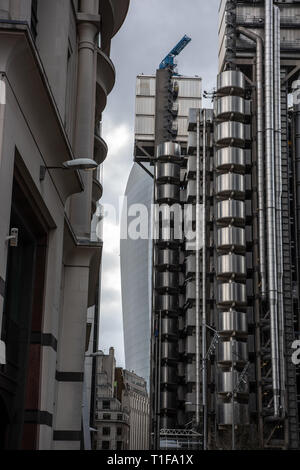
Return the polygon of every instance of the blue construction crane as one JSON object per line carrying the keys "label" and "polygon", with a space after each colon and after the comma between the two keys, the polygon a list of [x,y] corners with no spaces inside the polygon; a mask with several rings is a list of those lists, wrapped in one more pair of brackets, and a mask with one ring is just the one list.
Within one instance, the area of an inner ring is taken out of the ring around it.
{"label": "blue construction crane", "polygon": [[191,38],[186,35],[180,40],[180,41],[164,59],[161,63],[159,67],[159,69],[165,69],[170,67],[173,71],[174,70],[176,66],[175,57],[179,55],[191,41]]}

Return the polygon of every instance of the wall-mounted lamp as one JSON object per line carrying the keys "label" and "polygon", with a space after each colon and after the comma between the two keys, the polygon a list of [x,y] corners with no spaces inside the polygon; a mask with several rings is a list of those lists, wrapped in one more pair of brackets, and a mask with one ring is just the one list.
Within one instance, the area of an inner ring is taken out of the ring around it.
{"label": "wall-mounted lamp", "polygon": [[76,159],[68,161],[63,163],[62,166],[55,167],[51,167],[41,166],[40,169],[40,181],[44,181],[47,171],[52,170],[70,170],[75,171],[79,170],[88,171],[93,171],[97,169],[98,165],[96,161],[89,159],[84,158],[80,159]]}

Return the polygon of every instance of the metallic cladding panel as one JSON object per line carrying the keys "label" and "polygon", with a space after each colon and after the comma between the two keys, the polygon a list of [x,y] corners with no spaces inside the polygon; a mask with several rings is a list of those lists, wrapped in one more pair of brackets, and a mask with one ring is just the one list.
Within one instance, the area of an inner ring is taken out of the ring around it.
{"label": "metallic cladding panel", "polygon": [[230,426],[234,423],[237,425],[246,425],[250,423],[249,414],[249,409],[247,404],[243,404],[237,403],[234,404],[234,422],[232,414],[233,408],[231,403],[218,403],[218,424],[221,426]]}
{"label": "metallic cladding panel", "polygon": [[[199,99],[198,103],[196,107],[200,107],[201,106],[202,96],[202,82],[201,78],[195,78],[191,79],[190,77],[184,78],[186,77],[175,77],[177,78],[172,81],[178,83],[179,89],[178,97],[181,98],[191,98],[194,100]],[[194,106],[189,106],[192,107]]]}
{"label": "metallic cladding panel", "polygon": [[187,336],[185,342],[185,354],[190,355],[195,355],[196,351],[196,337],[194,336]]}
{"label": "metallic cladding panel", "polygon": [[245,196],[245,179],[244,175],[237,174],[233,173],[223,174],[218,176],[216,180],[216,190],[217,194],[223,197],[231,197],[235,196],[236,197],[241,198]]}
{"label": "metallic cladding panel", "polygon": [[155,118],[151,116],[138,116],[136,117],[135,126],[135,131],[137,135],[146,135],[153,136],[154,132],[155,124]]}
{"label": "metallic cladding panel", "polygon": [[196,379],[196,377],[195,364],[187,364],[186,367],[186,382],[189,383],[194,383]]}
{"label": "metallic cladding panel", "polygon": [[162,290],[166,290],[169,292],[176,292],[178,289],[179,284],[178,273],[166,272],[157,272],[155,278],[156,276],[156,289],[162,291]]}
{"label": "metallic cladding panel", "polygon": [[162,234],[161,235],[160,240],[157,241],[158,244],[162,244],[163,245],[167,243],[175,246],[181,243],[181,241],[178,237],[177,232],[176,234],[173,228],[169,228],[171,229],[162,230]]}
{"label": "metallic cladding panel", "polygon": [[191,156],[191,154],[188,158],[187,165],[187,178],[189,179],[194,175],[196,174],[196,156]]}
{"label": "metallic cladding panel", "polygon": [[226,227],[218,229],[217,236],[217,245],[218,249],[230,249],[235,248],[235,250],[244,251],[246,247],[246,233],[244,228],[229,226],[231,227]]}
{"label": "metallic cladding panel", "polygon": [[248,344],[244,342],[238,341],[234,341],[232,346],[232,341],[226,341],[222,342],[219,342],[218,347],[218,363],[222,364],[226,364],[230,365],[232,363],[243,364],[248,362]]}
{"label": "metallic cladding panel", "polygon": [[244,74],[238,71],[226,71],[217,76],[217,92],[225,94],[230,94],[234,93],[239,95],[244,94],[245,90],[245,78]]}
{"label": "metallic cladding panel", "polygon": [[160,405],[161,409],[167,410],[171,410],[176,411],[177,407],[177,393],[175,392],[167,391],[163,391],[162,393],[161,391],[161,396]]}
{"label": "metallic cladding panel", "polygon": [[154,76],[145,76],[141,75],[137,77],[136,88],[136,95],[139,96],[152,96],[154,97],[156,93],[156,77]]}
{"label": "metallic cladding panel", "polygon": [[149,115],[153,117],[155,116],[155,98],[153,97],[137,97],[136,100],[136,114],[139,115]]}
{"label": "metallic cladding panel", "polygon": [[187,256],[186,261],[186,272],[187,278],[196,272],[196,258],[195,254],[190,254],[192,255]]}
{"label": "metallic cladding panel", "polygon": [[156,258],[155,263],[155,264],[158,268],[161,266],[170,266],[177,267],[179,263],[179,255],[178,250],[164,249],[166,250],[157,250],[155,258]]}
{"label": "metallic cladding panel", "polygon": [[195,300],[196,296],[196,286],[195,281],[189,281],[186,285],[186,299],[187,301],[191,301]]}
{"label": "metallic cladding panel", "polygon": [[246,102],[244,98],[236,96],[224,96],[216,99],[216,114],[218,118],[226,119],[230,119],[234,118],[239,120],[240,119],[244,119],[246,114],[249,110]]}
{"label": "metallic cladding panel", "polygon": [[167,336],[174,337],[176,338],[178,334],[178,320],[175,318],[163,318],[162,321],[162,329],[161,331],[162,335]]}
{"label": "metallic cladding panel", "polygon": [[218,262],[217,275],[219,279],[223,279],[230,278],[234,275],[236,279],[244,279],[246,276],[246,260],[245,256],[238,255],[234,254],[229,254],[218,257]]}
{"label": "metallic cladding panel", "polygon": [[234,144],[243,146],[245,143],[245,141],[250,139],[250,129],[249,125],[246,125],[242,123],[233,121],[226,121],[216,125],[216,132],[215,137],[217,145],[234,145]]}
{"label": "metallic cladding panel", "polygon": [[161,185],[157,185],[156,188],[156,200],[158,203],[171,202],[176,203],[180,202],[180,188],[178,185],[170,184],[163,184]]}
{"label": "metallic cladding panel", "polygon": [[186,328],[190,327],[194,327],[196,324],[196,313],[195,308],[190,308],[186,311],[185,316],[185,326]]}
{"label": "metallic cladding panel", "polygon": [[178,302],[178,300],[176,296],[168,295],[160,295],[155,297],[155,307],[156,311],[168,312],[175,313],[177,312],[179,307]]}
{"label": "metallic cladding panel", "polygon": [[218,286],[218,301],[219,305],[230,306],[234,305],[238,305],[242,306],[247,304],[246,285],[233,282],[229,283],[225,283]]}
{"label": "metallic cladding panel", "polygon": [[191,201],[192,200],[196,197],[196,181],[194,180],[189,180],[187,186],[187,202]]}
{"label": "metallic cladding panel", "polygon": [[180,145],[174,142],[167,142],[158,146],[157,153],[157,158],[160,159],[164,159],[164,157],[170,158],[181,159],[181,149]]}
{"label": "metallic cladding panel", "polygon": [[[228,393],[232,393],[234,389],[233,384],[237,384],[238,383],[240,374],[236,371],[234,371],[234,376],[232,379],[232,371],[228,371],[230,372],[222,372],[224,373],[218,375],[217,386],[217,390],[219,394],[223,395],[227,395]],[[248,394],[249,392],[249,384],[247,380],[240,382],[239,393],[240,394]]]}
{"label": "metallic cladding panel", "polygon": [[235,332],[238,336],[243,336],[248,334],[248,325],[247,314],[244,312],[238,312],[234,310],[230,310],[232,311],[220,312],[218,314],[218,326],[219,334],[228,336]]}
{"label": "metallic cladding panel", "polygon": [[177,368],[176,367],[164,366],[161,369],[161,384],[166,385],[177,385],[178,381],[177,372]]}
{"label": "metallic cladding panel", "polygon": [[221,170],[226,170],[233,169],[239,171],[245,171],[246,158],[245,157],[245,152],[243,149],[236,147],[227,147],[217,150],[216,155],[216,169]]}
{"label": "metallic cladding panel", "polygon": [[167,342],[163,341],[161,344],[161,356],[162,360],[166,360],[173,361],[173,362],[178,360],[178,348],[177,343]]}
{"label": "metallic cladding panel", "polygon": [[217,203],[217,218],[218,222],[223,223],[229,223],[232,221],[241,224],[245,223],[246,211],[245,202],[241,201],[231,200],[224,200],[226,201],[221,201]]}
{"label": "metallic cladding panel", "polygon": [[180,166],[176,164],[172,163],[158,163],[155,170],[157,183],[169,181],[173,183],[180,183]]}

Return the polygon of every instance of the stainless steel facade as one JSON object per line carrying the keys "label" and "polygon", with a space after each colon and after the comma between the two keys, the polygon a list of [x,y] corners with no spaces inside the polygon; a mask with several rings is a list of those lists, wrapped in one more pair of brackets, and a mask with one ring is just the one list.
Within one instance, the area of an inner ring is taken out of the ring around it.
{"label": "stainless steel facade", "polygon": [[[298,90],[299,60],[297,55],[300,26],[297,19],[300,11],[299,2],[274,2],[269,0],[258,2],[227,0],[220,3],[219,44],[219,70],[213,110],[190,110],[187,155],[182,150],[180,204],[193,204],[191,220],[196,230],[194,246],[184,239],[179,247],[181,261],[176,270],[175,260],[167,264],[170,255],[160,255],[153,265],[154,285],[152,391],[153,430],[156,437],[152,445],[160,447],[159,436],[171,435],[187,428],[202,434],[201,441],[202,449],[229,448],[299,449],[299,374],[292,362],[292,345],[300,326],[299,307],[299,272],[298,143],[299,111],[296,105],[288,110],[288,95],[294,87]],[[178,197],[175,178],[170,172],[160,183],[166,186],[155,193],[160,203],[172,204]],[[165,299],[173,296],[170,332],[166,340],[166,329],[161,320],[169,315],[168,307],[172,303],[156,300],[163,291]],[[175,342],[174,325],[178,321],[178,335]],[[180,281],[179,271],[184,272],[185,280]],[[160,148],[168,155],[165,142]]]}

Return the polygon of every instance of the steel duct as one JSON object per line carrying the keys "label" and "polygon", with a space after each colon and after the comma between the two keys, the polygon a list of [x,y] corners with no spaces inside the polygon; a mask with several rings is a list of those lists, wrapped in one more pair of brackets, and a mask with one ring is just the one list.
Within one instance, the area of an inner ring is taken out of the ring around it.
{"label": "steel duct", "polygon": [[276,182],[276,198],[277,250],[277,262],[278,270],[277,274],[278,284],[278,329],[279,343],[280,369],[281,411],[283,414],[285,411],[285,356],[284,333],[284,317],[283,294],[283,245],[282,222],[282,173],[281,122],[281,88],[280,65],[281,61],[280,50],[280,9],[275,5],[274,10],[274,96],[275,142],[275,160]]}
{"label": "steel duct", "polygon": [[[222,106],[218,105],[220,100],[224,103],[224,95],[230,95],[230,102],[234,102],[236,98],[242,95],[244,110],[248,109],[248,102],[244,99],[245,93],[245,78],[242,72],[226,72],[220,74],[218,78],[218,84],[226,83],[225,87],[221,85],[217,90],[218,96],[216,106],[216,140],[217,150],[215,154],[216,169],[215,184],[215,212],[217,256],[216,276],[218,293],[217,300],[218,332],[222,340],[219,344],[217,358],[217,379],[219,383],[229,382],[232,391],[237,387],[238,370],[248,360],[247,339],[247,316],[245,311],[247,304],[247,291],[246,284],[247,272],[245,231],[246,217],[246,206],[245,167],[245,155],[247,142],[250,138],[250,128],[247,122],[246,114],[236,113],[227,114],[220,111]],[[227,402],[228,396],[224,395],[223,391],[217,390],[217,403],[220,413],[218,419],[218,425],[232,426],[232,447],[235,448],[235,426],[244,424],[237,412],[240,406],[240,396],[232,393],[230,409]],[[218,166],[221,155],[228,155],[228,161],[235,161],[239,164]],[[221,416],[226,411],[230,416],[225,422]],[[242,320],[246,321],[242,329],[242,335],[240,325]],[[229,329],[227,323],[232,317]],[[235,311],[234,321],[231,314]],[[236,337],[240,337],[240,341],[235,341]],[[243,84],[243,93],[241,88],[239,84]],[[247,393],[243,400],[247,399]],[[244,407],[248,410],[248,404]]]}
{"label": "steel duct", "polygon": [[195,402],[196,410],[196,425],[199,426],[200,422],[200,395],[201,391],[200,384],[200,367],[201,369],[200,360],[200,235],[201,219],[200,208],[201,188],[201,184],[200,177],[201,179],[200,156],[200,110],[197,114],[197,146],[196,179],[196,297],[196,359],[196,404]]}
{"label": "steel duct", "polygon": [[273,4],[273,0],[265,0],[265,134],[266,146],[265,150],[266,154],[266,204],[267,226],[267,242],[268,264],[268,286],[271,329],[272,373],[272,382],[274,401],[274,416],[279,417],[280,397],[280,386],[279,353],[278,341],[277,292],[277,254],[276,231],[276,207],[275,184],[274,132],[274,51],[273,47],[274,31]]}
{"label": "steel duct", "polygon": [[206,326],[207,322],[206,307],[206,168],[207,162],[206,141],[207,137],[206,130],[206,110],[203,110],[203,173],[202,188],[203,196],[202,205],[203,203],[202,212],[202,393],[203,415],[203,449],[206,450],[207,446],[207,372],[206,357],[207,349],[206,332],[207,334]]}
{"label": "steel duct", "polygon": [[[180,181],[179,177],[181,161],[181,147],[173,142],[166,142],[157,147],[157,160],[155,166],[155,181],[154,200],[156,207],[154,223],[157,231],[157,236],[154,242],[153,265],[153,280],[155,319],[155,340],[156,344],[155,351],[155,387],[154,392],[156,445],[159,449],[159,436],[162,423],[167,423],[171,427],[176,425],[177,394],[173,387],[175,378],[177,374],[178,350],[178,321],[179,287],[180,277],[178,269],[180,263],[179,254],[179,248],[181,240],[176,238],[175,227],[171,227],[170,206],[176,202],[180,203]],[[166,223],[169,230],[162,230]]]}
{"label": "steel duct", "polygon": [[238,30],[241,34],[256,42],[256,78],[257,108],[257,162],[258,184],[258,208],[259,230],[260,271],[261,277],[261,289],[262,299],[266,299],[267,295],[266,268],[266,253],[265,224],[265,198],[264,189],[265,185],[264,178],[264,123],[263,110],[264,106],[263,99],[263,39],[257,34],[242,27],[239,27]]}

